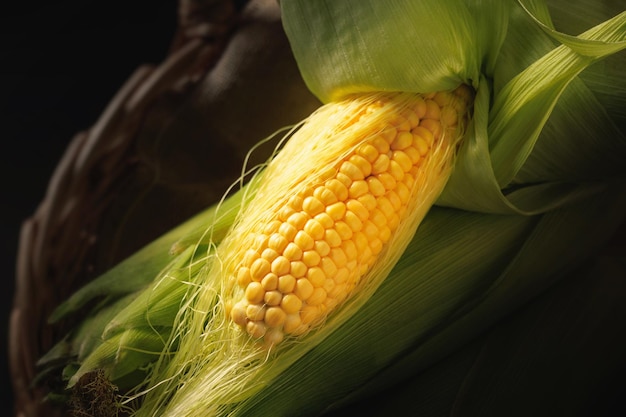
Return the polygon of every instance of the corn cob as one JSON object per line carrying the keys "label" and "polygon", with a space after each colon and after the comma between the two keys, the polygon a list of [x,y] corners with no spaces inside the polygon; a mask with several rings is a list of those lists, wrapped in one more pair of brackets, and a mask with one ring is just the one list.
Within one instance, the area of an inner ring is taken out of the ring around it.
{"label": "corn cob", "polygon": [[[463,135],[473,98],[471,88],[462,85],[455,90],[428,94],[402,92],[358,94],[324,105],[297,127],[267,166],[252,181],[254,193],[243,198],[242,207],[230,231],[210,255],[206,271],[194,276],[186,299],[191,301],[175,322],[168,353],[155,363],[147,385],[153,387],[146,395],[138,415],[191,416],[228,414],[231,405],[262,388],[268,372],[280,372],[323,340],[363,305],[386,278],[411,240],[418,226],[443,189],[452,171],[457,148]],[[268,355],[279,353],[282,361],[267,363]]]}
{"label": "corn cob", "polygon": [[[243,221],[233,233],[237,238],[235,245],[226,245],[231,286],[236,288],[235,302],[227,302],[227,313],[233,321],[254,338],[263,338],[269,346],[281,342],[285,336],[299,336],[320,322],[349,296],[395,234],[408,210],[414,209],[412,201],[432,192],[428,187],[442,182],[432,180],[428,175],[447,176],[461,129],[457,130],[467,112],[470,96],[469,87],[463,86],[454,91],[425,95],[401,94],[372,94],[331,105],[317,116],[331,121],[322,127],[309,120],[314,129],[323,129],[310,139],[306,125],[301,136],[310,140],[309,150],[296,136],[289,139],[296,151],[311,159],[330,141],[335,149],[325,154],[339,155],[336,161],[322,160],[320,165],[295,164],[300,182],[295,182],[284,175],[277,175],[277,169],[284,169],[282,159],[274,164],[279,167],[267,174],[266,193],[281,192],[270,207],[250,207],[246,213],[250,218]],[[345,111],[344,107],[352,107],[359,102],[357,112]],[[298,160],[298,156],[289,154],[288,159]],[[277,183],[286,180],[286,187]]]}

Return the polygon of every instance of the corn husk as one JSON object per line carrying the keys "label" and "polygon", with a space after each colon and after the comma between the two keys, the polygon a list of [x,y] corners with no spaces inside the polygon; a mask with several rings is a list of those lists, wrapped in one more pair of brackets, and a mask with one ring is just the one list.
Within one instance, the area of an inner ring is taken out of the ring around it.
{"label": "corn husk", "polygon": [[623,353],[626,346],[623,336],[625,311],[623,300],[626,294],[624,246],[623,241],[609,246],[610,252],[593,257],[545,292],[458,350],[421,372],[390,386],[373,396],[366,397],[328,412],[327,416],[354,415],[383,416],[392,414],[427,415],[470,415],[493,416],[509,415],[513,409],[516,414],[541,416],[560,415],[594,415],[601,416],[618,415],[624,410],[621,399],[619,370],[626,366]]}
{"label": "corn husk", "polygon": [[[620,162],[626,155],[623,103],[624,83],[616,69],[623,62],[626,45],[626,13],[616,13],[592,2],[581,2],[582,9],[599,18],[590,25],[554,26],[565,5],[530,1],[433,2],[371,1],[322,2],[282,1],[285,28],[306,84],[323,102],[339,100],[349,94],[374,91],[402,91],[423,92],[447,90],[466,82],[476,90],[473,115],[458,153],[456,167],[436,205],[429,211],[395,267],[381,279],[382,285],[368,298],[347,306],[325,331],[288,350],[267,353],[260,362],[257,356],[243,356],[241,368],[255,367],[233,377],[209,372],[223,368],[207,367],[207,388],[186,379],[184,368],[167,369],[171,357],[178,354],[178,332],[172,332],[185,318],[184,311],[196,305],[187,288],[210,267],[213,252],[239,209],[254,197],[257,182],[244,186],[241,192],[164,237],[84,289],[57,311],[58,319],[95,297],[106,293],[108,302],[123,296],[135,299],[132,303],[102,304],[75,334],[41,363],[52,364],[65,355],[77,355],[80,367],[70,369],[72,386],[86,373],[104,367],[115,384],[129,390],[127,403],[139,407],[146,389],[147,399],[136,415],[315,415],[373,395],[415,375],[428,377],[428,369],[563,278],[584,259],[599,250],[626,216],[625,172]],[[127,284],[124,277],[141,261],[150,267]],[[169,241],[175,249],[171,258],[164,262],[165,243]],[[195,389],[175,392],[187,384]],[[105,342],[93,342],[102,334]]]}

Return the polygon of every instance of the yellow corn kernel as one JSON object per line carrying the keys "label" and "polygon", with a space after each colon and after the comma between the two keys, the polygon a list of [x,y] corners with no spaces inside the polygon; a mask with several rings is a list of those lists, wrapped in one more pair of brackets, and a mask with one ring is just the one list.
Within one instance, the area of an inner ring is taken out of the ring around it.
{"label": "yellow corn kernel", "polygon": [[239,302],[232,307],[230,314],[231,319],[240,326],[245,326],[247,321],[246,308],[247,304],[244,302]]}
{"label": "yellow corn kernel", "polygon": [[323,186],[319,186],[314,190],[313,195],[316,198],[325,206],[327,206],[337,201],[336,195],[327,187]]}
{"label": "yellow corn kernel", "polygon": [[364,176],[363,172],[355,165],[349,161],[344,161],[341,166],[340,169],[341,172],[353,181],[358,180],[363,180]]}
{"label": "yellow corn kernel", "polygon": [[402,203],[396,192],[393,190],[391,190],[387,192],[386,196],[385,196],[390,203],[394,211],[397,212],[402,208]]}
{"label": "yellow corn kernel", "polygon": [[304,199],[303,206],[303,210],[312,217],[324,211],[325,207],[323,203],[319,200],[313,196],[309,196]]}
{"label": "yellow corn kernel", "polygon": [[283,326],[283,330],[285,333],[297,335],[297,334],[302,333],[302,328],[307,329],[302,326],[302,322],[299,314],[300,308],[292,313],[288,314],[286,318]]}
{"label": "yellow corn kernel", "polygon": [[289,217],[290,216],[296,212],[291,206],[285,206],[280,209],[278,216],[278,219],[282,222],[286,221]]}
{"label": "yellow corn kernel", "polygon": [[274,273],[269,273],[262,279],[261,284],[262,286],[265,291],[269,291],[274,290],[277,288],[278,284],[278,275]]}
{"label": "yellow corn kernel", "polygon": [[318,287],[322,286],[326,278],[326,276],[324,272],[321,268],[317,267],[313,267],[308,270],[307,274],[307,278],[313,287]]}
{"label": "yellow corn kernel", "polygon": [[379,154],[386,154],[389,150],[390,149],[389,144],[384,138],[380,136],[376,136],[370,142],[372,146],[376,149]]}
{"label": "yellow corn kernel", "polygon": [[335,229],[339,235],[342,241],[345,241],[351,239],[353,232],[351,228],[345,222],[341,221],[335,223]]}
{"label": "yellow corn kernel", "polygon": [[314,288],[309,280],[305,278],[301,278],[297,280],[296,285],[294,290],[294,294],[300,298],[303,302],[307,300],[313,292]]}
{"label": "yellow corn kernel", "polygon": [[337,268],[341,268],[345,266],[347,263],[347,258],[344,251],[339,247],[340,248],[335,248],[331,250],[329,257],[333,262]]}
{"label": "yellow corn kernel", "polygon": [[343,241],[341,248],[348,262],[348,263],[353,261],[357,259],[358,253],[356,247],[356,245],[354,241],[350,239]]}
{"label": "yellow corn kernel", "polygon": [[[287,274],[278,278],[278,289],[281,293],[285,294],[289,294],[290,293],[294,290],[296,282],[296,278],[292,275],[291,274]],[[283,300],[284,302],[284,298],[283,296]]]}
{"label": "yellow corn kernel", "polygon": [[293,277],[298,278],[303,277],[306,273],[308,269],[305,264],[301,261],[295,261],[291,263],[290,273]]}
{"label": "yellow corn kernel", "polygon": [[[286,247],[283,252],[283,257],[288,259],[290,261],[297,261],[301,259],[302,255],[302,248],[295,242],[290,242]],[[296,235],[297,239],[298,235]]]}
{"label": "yellow corn kernel", "polygon": [[318,221],[325,229],[332,228],[334,224],[334,220],[333,219],[326,211],[315,216],[314,219]]}
{"label": "yellow corn kernel", "polygon": [[[388,172],[396,181],[400,181],[402,180],[404,176],[404,172],[405,172],[400,165],[395,159],[391,159],[389,164],[389,168]],[[395,183],[393,187],[394,189],[395,187]]]}
{"label": "yellow corn kernel", "polygon": [[265,292],[264,299],[264,303],[269,306],[275,306],[280,304],[282,300],[282,294],[280,291],[273,290]]}
{"label": "yellow corn kernel", "polygon": [[415,138],[414,144],[416,149],[421,157],[426,155],[428,153],[429,147],[429,146],[426,140],[420,136],[419,136]]}
{"label": "yellow corn kernel", "polygon": [[442,107],[440,117],[441,123],[447,126],[456,126],[458,119],[458,114],[455,108],[451,106]]}
{"label": "yellow corn kernel", "polygon": [[284,256],[279,256],[272,262],[271,267],[271,271],[278,276],[286,274],[290,271],[290,260]]}
{"label": "yellow corn kernel", "polygon": [[405,117],[409,123],[409,129],[413,128],[419,124],[420,116],[414,111],[407,111],[409,112],[405,113]]}
{"label": "yellow corn kernel", "polygon": [[256,321],[260,321],[264,319],[265,315],[265,308],[263,305],[259,304],[249,304],[246,308],[246,316],[249,320]]}
{"label": "yellow corn kernel", "polygon": [[[396,162],[404,172],[408,172],[412,168],[413,164],[410,157],[404,152],[401,150],[397,150],[393,152],[392,160]],[[412,138],[411,136],[411,140],[412,142]]]}
{"label": "yellow corn kernel", "polygon": [[295,212],[289,216],[287,220],[287,222],[294,226],[296,229],[301,230],[304,225],[308,219],[309,217],[303,212]]}
{"label": "yellow corn kernel", "polygon": [[309,268],[317,265],[320,263],[321,257],[319,253],[318,252],[313,250],[309,250],[309,251],[304,252],[302,258],[302,262]]}
{"label": "yellow corn kernel", "polygon": [[337,270],[336,266],[330,257],[325,257],[321,259],[321,267],[326,275],[326,276],[331,277],[332,277],[336,274]]}
{"label": "yellow corn kernel", "polygon": [[341,238],[338,232],[334,229],[327,229],[325,232],[324,240],[326,241],[331,248],[333,248],[341,245]]}
{"label": "yellow corn kernel", "polygon": [[264,291],[261,284],[258,282],[252,282],[247,285],[245,293],[246,298],[248,302],[253,304],[258,303],[262,301],[264,296]]}
{"label": "yellow corn kernel", "polygon": [[270,329],[266,331],[263,337],[263,339],[266,345],[275,345],[281,343],[284,338],[284,332],[278,328],[270,328]]}
{"label": "yellow corn kernel", "polygon": [[345,203],[340,201],[328,206],[326,209],[326,214],[334,221],[341,220],[344,216],[346,211],[346,207]]}
{"label": "yellow corn kernel", "polygon": [[322,257],[327,255],[330,251],[330,247],[327,242],[323,241],[316,241],[315,244],[315,249],[320,256]]}
{"label": "yellow corn kernel", "polygon": [[349,159],[349,163],[350,162],[359,169],[362,173],[364,178],[368,177],[371,173],[371,169],[372,169],[370,162],[361,156],[357,154],[354,154],[356,155],[352,155]]}
{"label": "yellow corn kernel", "polygon": [[402,131],[404,132],[399,133],[390,146],[391,150],[402,150],[410,146],[411,146],[413,138],[412,134],[410,132],[406,132]]}
{"label": "yellow corn kernel", "polygon": [[278,233],[273,233],[268,240],[268,247],[273,249],[279,253],[282,253],[285,248],[289,242],[285,237]]}
{"label": "yellow corn kernel", "polygon": [[370,219],[376,226],[380,227],[386,224],[387,222],[387,218],[379,208],[377,208],[372,211],[370,215]]}
{"label": "yellow corn kernel", "polygon": [[372,176],[367,179],[367,181],[369,189],[369,193],[376,197],[383,195],[384,195],[385,191],[386,191],[384,186],[379,179],[374,176]]}
{"label": "yellow corn kernel", "polygon": [[279,256],[278,252],[270,248],[265,248],[261,253],[261,259],[271,263]]}
{"label": "yellow corn kernel", "polygon": [[419,152],[415,147],[416,146],[410,146],[404,150],[404,152],[409,158],[413,166],[417,165],[421,158],[421,154]]}
{"label": "yellow corn kernel", "polygon": [[327,181],[325,186],[336,196],[339,201],[343,201],[347,198],[348,194],[348,190],[346,186],[342,182],[335,178]]}
{"label": "yellow corn kernel", "polygon": [[[322,288],[326,291],[327,295],[330,290],[331,292],[334,287],[336,286],[335,281],[341,279],[338,277],[334,278],[336,279],[332,279],[330,278],[326,279]],[[340,270],[338,270],[336,275],[339,276],[341,272],[339,271],[345,271],[346,274],[348,274],[348,270],[347,268],[343,268]],[[330,308],[328,303],[327,301],[326,306]]]}
{"label": "yellow corn kernel", "polygon": [[357,198],[358,202],[360,202],[367,211],[369,211],[373,210],[376,206],[376,197],[369,193],[364,195]]}
{"label": "yellow corn kernel", "polygon": [[410,190],[404,182],[398,182],[395,191],[396,193],[400,199],[402,205],[406,205],[408,203],[410,196]]}
{"label": "yellow corn kernel", "polygon": [[288,315],[299,312],[302,306],[302,301],[299,297],[294,294],[286,294],[282,299],[281,306],[284,311]]}
{"label": "yellow corn kernel", "polygon": [[420,126],[430,131],[433,137],[433,141],[437,141],[440,140],[442,131],[441,123],[435,119],[426,119],[426,118],[420,121]]}
{"label": "yellow corn kernel", "polygon": [[286,318],[286,314],[284,310],[279,307],[274,306],[266,309],[264,320],[266,326],[273,328],[280,327],[284,322]]}
{"label": "yellow corn kernel", "polygon": [[271,264],[268,260],[261,258],[257,258],[252,264],[250,268],[250,273],[253,280],[259,283],[265,275],[270,272],[271,268]]}
{"label": "yellow corn kernel", "polygon": [[372,173],[377,174],[383,173],[387,171],[389,166],[390,159],[387,153],[381,153],[373,163],[372,168]]}
{"label": "yellow corn kernel", "polygon": [[327,296],[326,291],[321,287],[316,287],[313,292],[307,301],[307,305],[312,306],[320,306],[326,300]]}
{"label": "yellow corn kernel", "polygon": [[270,235],[279,231],[279,227],[281,226],[282,222],[276,219],[271,221],[267,224],[263,230],[264,233]]}
{"label": "yellow corn kernel", "polygon": [[250,273],[250,269],[246,267],[242,267],[238,270],[237,277],[237,282],[240,287],[245,288],[251,281],[252,283],[252,277]]}
{"label": "yellow corn kernel", "polygon": [[378,178],[386,190],[391,190],[395,188],[397,182],[393,175],[388,172],[385,172],[378,175]]}
{"label": "yellow corn kernel", "polygon": [[257,259],[260,258],[260,252],[256,250],[250,249],[245,252],[243,259],[243,264],[245,265],[249,265]]}
{"label": "yellow corn kernel", "polygon": [[354,199],[366,194],[368,192],[369,188],[367,182],[364,180],[355,180],[351,185],[349,189],[349,196]]}
{"label": "yellow corn kernel", "polygon": [[303,197],[299,195],[293,195],[289,198],[287,206],[291,207],[294,211],[300,211],[302,208],[303,201]]}
{"label": "yellow corn kernel", "polygon": [[[303,230],[310,236],[315,240],[319,240],[323,238],[325,232],[325,228],[321,224],[320,222],[315,219],[309,219],[305,225]],[[294,236],[295,238],[295,233]]]}
{"label": "yellow corn kernel", "polygon": [[254,338],[258,339],[263,337],[264,336],[266,332],[266,328],[264,324],[260,322],[256,321],[251,321],[247,323],[246,328],[247,332]]}
{"label": "yellow corn kernel", "polygon": [[282,223],[279,229],[279,233],[289,241],[293,241],[294,238],[296,233],[297,233],[297,229],[292,225],[288,223],[284,222],[285,223]]}
{"label": "yellow corn kernel", "polygon": [[345,215],[345,221],[348,226],[354,231],[352,232],[359,232],[362,228],[362,222],[358,216],[349,210]]}
{"label": "yellow corn kernel", "polygon": [[313,321],[319,317],[319,310],[318,306],[307,305],[302,308],[302,309],[300,313],[300,316],[302,324],[306,325],[310,325]]}
{"label": "yellow corn kernel", "polygon": [[346,204],[348,210],[353,213],[362,221],[366,220],[369,216],[369,212],[361,202],[357,200],[351,199]]}
{"label": "yellow corn kernel", "polygon": [[380,153],[377,150],[373,145],[369,143],[366,143],[361,145],[357,151],[357,154],[367,160],[370,164],[374,162]]}

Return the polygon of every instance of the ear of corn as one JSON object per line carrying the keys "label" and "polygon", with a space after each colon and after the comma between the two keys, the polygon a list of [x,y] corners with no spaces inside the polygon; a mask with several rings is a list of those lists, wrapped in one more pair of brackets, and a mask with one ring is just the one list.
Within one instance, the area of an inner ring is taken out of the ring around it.
{"label": "ear of corn", "polygon": [[[462,130],[471,94],[462,86],[455,92],[433,94],[425,97],[410,95],[377,95],[349,98],[341,103],[323,108],[298,131],[268,168],[258,193],[262,197],[247,209],[224,247],[222,260],[235,290],[234,305],[227,301],[231,319],[255,338],[263,338],[269,345],[279,343],[285,336],[302,334],[323,321],[328,314],[344,301],[381,257],[385,258],[394,246],[397,231],[403,228],[413,229],[445,184],[451,165],[459,135],[457,127]],[[416,221],[407,219],[417,215]]]}
{"label": "ear of corn", "polygon": [[[147,393],[142,411],[164,415],[193,415],[203,412],[221,414],[233,407],[233,399],[259,391],[263,375],[273,375],[303,355],[349,317],[354,309],[366,302],[396,262],[448,178],[469,105],[466,86],[457,91],[422,96],[413,94],[364,94],[323,106],[296,131],[261,175],[255,197],[242,211],[229,234],[217,249],[212,265],[186,298],[194,300],[188,311],[180,316],[173,339],[178,340],[176,355],[153,372],[156,380],[169,381]],[[285,362],[265,361],[268,351],[275,351]],[[207,321],[206,326],[188,325],[198,320]]]}
{"label": "ear of corn", "polygon": [[[76,352],[83,336],[102,334],[104,342],[83,344],[79,369],[68,368],[71,386],[87,373],[103,368],[113,381],[127,388],[127,402],[136,402],[138,415],[312,415],[367,396],[428,367],[554,283],[572,265],[603,244],[626,213],[622,161],[626,151],[623,113],[615,103],[623,100],[624,80],[613,77],[618,89],[598,95],[580,75],[611,59],[626,47],[626,13],[606,17],[576,38],[554,28],[549,8],[542,1],[427,2],[326,2],[282,1],[285,26],[304,77],[312,91],[328,103],[292,133],[274,158],[238,195],[211,212],[219,221],[209,220],[208,229],[195,223],[185,238],[176,233],[175,259],[154,263],[162,268],[151,283],[149,273],[117,292],[137,298],[125,308],[101,309],[96,332],[79,332],[69,348]],[[102,292],[107,282],[123,281],[130,269],[121,268],[100,280],[60,310],[64,314]],[[578,170],[588,156],[607,163],[600,171]],[[570,124],[585,133],[566,140],[557,128]],[[582,116],[575,106],[587,100],[592,104]],[[472,86],[477,95],[464,95],[465,87],[452,93],[458,85]],[[392,48],[370,48],[383,40],[392,42]],[[588,219],[604,218],[600,226]]]}

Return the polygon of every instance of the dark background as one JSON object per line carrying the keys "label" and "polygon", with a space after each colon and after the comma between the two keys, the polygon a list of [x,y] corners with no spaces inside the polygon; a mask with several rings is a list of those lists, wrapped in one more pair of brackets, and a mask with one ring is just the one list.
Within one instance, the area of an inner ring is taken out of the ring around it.
{"label": "dark background", "polygon": [[[52,172],[75,134],[90,127],[96,120],[112,97],[137,67],[144,63],[159,64],[166,55],[175,29],[177,8],[177,1],[152,2],[144,0],[118,1],[63,0],[43,2],[20,1],[5,5],[0,13],[0,97],[1,179],[0,216],[2,295],[2,326],[1,359],[2,392],[12,395],[7,354],[8,321],[14,289],[16,255],[21,223],[34,212],[43,198]],[[3,409],[12,410],[12,404]]]}

